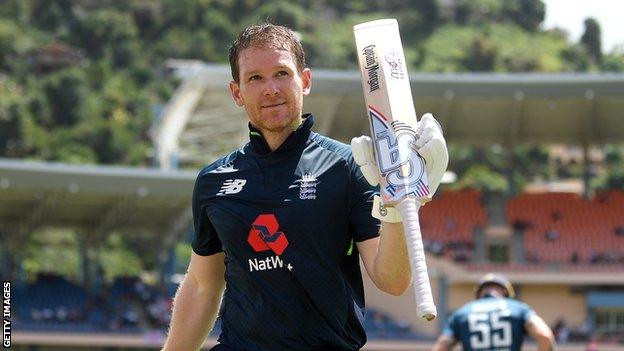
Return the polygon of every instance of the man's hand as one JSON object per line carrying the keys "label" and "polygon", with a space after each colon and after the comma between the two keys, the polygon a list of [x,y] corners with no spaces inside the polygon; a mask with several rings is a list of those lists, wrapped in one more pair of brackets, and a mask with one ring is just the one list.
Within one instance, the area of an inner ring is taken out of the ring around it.
{"label": "man's hand", "polygon": [[373,186],[378,186],[380,178],[379,171],[375,158],[371,138],[367,136],[359,136],[361,137],[356,137],[351,140],[351,147],[353,156],[355,161],[358,165],[367,182]]}
{"label": "man's hand", "polygon": [[[433,195],[437,189],[441,181],[443,175],[448,165],[448,153],[446,143],[440,125],[430,113],[426,113],[421,119],[416,134],[417,138],[413,147],[425,159],[425,167],[431,193]],[[351,146],[354,159],[367,181],[374,186],[378,185],[380,177],[372,146],[372,140],[367,136],[352,138]]]}
{"label": "man's hand", "polygon": [[[355,162],[359,165],[360,169],[368,183],[374,186],[379,184],[380,177],[378,167],[375,160],[371,139],[367,136],[352,138],[351,144],[352,152]],[[375,195],[373,199],[373,205],[371,215],[383,222],[398,223],[402,222],[402,218],[400,212],[393,207],[383,205],[380,195]]]}
{"label": "man's hand", "polygon": [[437,189],[448,166],[448,152],[445,139],[439,122],[435,119],[431,113],[425,113],[419,122],[419,126],[416,132],[417,138],[415,145],[416,150],[424,159],[431,195],[433,195]]}

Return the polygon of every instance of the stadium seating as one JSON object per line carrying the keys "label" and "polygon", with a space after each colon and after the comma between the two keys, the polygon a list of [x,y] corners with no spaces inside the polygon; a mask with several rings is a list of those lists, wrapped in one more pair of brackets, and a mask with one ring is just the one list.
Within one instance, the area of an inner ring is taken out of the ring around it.
{"label": "stadium seating", "polygon": [[414,332],[410,328],[409,322],[404,322],[396,321],[386,314],[381,311],[371,308],[367,308],[364,321],[364,327],[367,333],[367,336],[372,339],[383,339],[406,340],[422,340],[424,337]]}
{"label": "stadium seating", "polygon": [[[36,281],[28,285],[16,295],[15,310],[17,317],[14,323],[16,330],[67,332],[106,332],[139,333],[151,330],[166,331],[171,306],[169,296],[163,296],[153,287],[143,284],[138,277],[117,277],[107,289],[106,299],[101,296],[90,294],[83,288],[58,275],[45,273],[38,276]],[[382,312],[374,309],[367,309],[364,324],[370,338],[409,339],[423,338],[412,332],[408,324],[398,322]],[[210,335],[216,338],[222,329],[218,318]],[[63,318],[63,310],[68,311]],[[136,305],[144,306],[143,310]],[[137,315],[136,319],[129,315]],[[147,323],[140,322],[143,318]]]}
{"label": "stadium seating", "polygon": [[139,318],[143,314],[137,306],[141,306],[138,293],[128,285],[132,281],[137,281],[137,278],[121,278],[115,281],[107,293],[108,299],[101,294],[89,293],[82,287],[57,274],[41,273],[34,282],[25,286],[15,298],[16,329],[21,330],[73,331],[86,332],[111,331],[132,333],[140,331]]}
{"label": "stadium seating", "polygon": [[103,306],[90,303],[92,299],[83,288],[58,275],[52,274],[40,274],[35,282],[26,286],[15,298],[16,329],[66,331],[96,331],[102,329],[105,322]]}
{"label": "stadium seating", "polygon": [[525,252],[530,253],[528,262],[539,263],[586,264],[617,263],[624,263],[624,192],[613,191],[599,194],[591,200],[586,200],[576,194],[565,193],[522,194],[507,202],[507,215],[510,222],[524,228],[524,238]]}
{"label": "stadium seating", "polygon": [[432,201],[421,208],[420,217],[422,232],[426,233],[425,244],[429,251],[435,254],[444,255],[451,258],[458,258],[464,255],[466,261],[470,260],[474,229],[478,227],[484,227],[487,223],[486,213],[481,202],[481,193],[473,190],[464,190],[460,191],[446,191],[440,194]]}
{"label": "stadium seating", "polygon": [[[561,193],[522,194],[508,200],[505,207],[508,224],[523,231],[526,263],[507,263],[503,269],[529,271],[545,270],[553,263],[558,271],[619,269],[624,263],[624,191],[609,191],[599,193],[591,200],[584,199],[577,194]],[[100,292],[93,292],[57,274],[39,274],[36,280],[22,288],[15,294],[15,330],[134,333],[152,331],[164,332],[169,324],[172,297],[176,287],[172,284],[162,291],[145,284],[137,277],[119,277],[101,287]],[[458,261],[458,257],[463,256],[467,269],[488,270],[500,270],[501,264],[482,263],[476,264],[470,261],[475,228],[485,228],[488,224],[486,211],[482,203],[482,194],[477,191],[446,191],[421,209],[421,223],[429,252]],[[364,324],[370,338],[413,339],[423,338],[412,332],[406,324],[394,320],[380,311],[369,309],[365,316]],[[211,336],[217,336],[221,330],[218,320]]]}

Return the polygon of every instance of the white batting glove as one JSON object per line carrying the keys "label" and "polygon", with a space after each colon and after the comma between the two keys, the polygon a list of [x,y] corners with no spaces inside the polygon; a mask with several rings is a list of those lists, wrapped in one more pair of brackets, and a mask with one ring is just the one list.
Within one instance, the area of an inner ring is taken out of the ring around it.
{"label": "white batting glove", "polygon": [[416,151],[425,159],[425,167],[431,195],[433,195],[437,189],[447,168],[449,159],[446,142],[440,125],[431,113],[426,113],[421,119],[418,124],[419,126],[416,132],[417,138],[415,145]]}
{"label": "white batting glove", "polygon": [[361,137],[356,137],[351,140],[351,147],[353,156],[366,180],[373,186],[378,186],[380,178],[378,167],[375,158],[371,138],[367,136],[359,136]]}
{"label": "white batting glove", "polygon": [[[431,113],[426,113],[420,120],[416,131],[417,139],[414,146],[416,150],[425,160],[425,168],[431,194],[433,195],[437,189],[444,173],[448,165],[448,153],[446,143],[440,125]],[[360,167],[360,169],[366,179],[371,185],[375,186],[379,184],[380,175],[374,155],[371,137],[366,136],[352,138],[351,145],[352,153],[355,161]]]}
{"label": "white batting glove", "polygon": [[[352,138],[351,145],[352,153],[355,161],[360,167],[360,169],[365,178],[371,185],[376,186],[379,184],[380,178],[379,172],[374,155],[371,138],[367,136]],[[383,222],[398,223],[402,222],[402,218],[400,212],[393,207],[384,205],[380,196],[375,195],[373,199],[373,205],[371,215]]]}

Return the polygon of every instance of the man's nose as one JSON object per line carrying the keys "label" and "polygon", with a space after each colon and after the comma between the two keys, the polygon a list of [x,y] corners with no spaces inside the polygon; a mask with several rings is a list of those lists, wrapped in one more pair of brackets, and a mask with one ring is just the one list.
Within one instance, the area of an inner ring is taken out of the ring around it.
{"label": "man's nose", "polygon": [[272,79],[268,79],[265,86],[265,95],[269,96],[276,95],[279,93],[279,87],[276,81]]}

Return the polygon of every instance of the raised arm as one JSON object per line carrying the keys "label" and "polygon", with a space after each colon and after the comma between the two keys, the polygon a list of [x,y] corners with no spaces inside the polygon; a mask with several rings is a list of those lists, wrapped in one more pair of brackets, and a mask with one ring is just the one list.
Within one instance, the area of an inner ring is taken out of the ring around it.
{"label": "raised arm", "polygon": [[224,277],[225,266],[224,261],[225,254],[221,252],[208,256],[199,256],[193,252],[191,258],[188,270],[175,296],[169,332],[163,351],[181,351],[198,350],[201,346],[207,335],[212,328],[218,312],[225,284]]}
{"label": "raised arm", "polygon": [[411,280],[411,273],[406,244],[404,236],[402,223],[394,223],[382,222],[381,234],[380,237],[374,238],[357,243],[357,247],[367,272],[374,284],[381,290],[393,295],[400,295],[409,287]]}
{"label": "raised arm", "polygon": [[555,339],[552,331],[542,318],[535,314],[525,323],[525,328],[527,332],[536,342],[538,346],[538,351],[547,351],[554,350],[555,346]]}
{"label": "raised arm", "polygon": [[[394,295],[401,295],[408,287],[411,280],[411,272],[403,228],[398,211],[394,210],[396,214],[383,218],[373,215],[382,221],[381,237],[358,242],[358,248],[366,269],[372,280],[379,289]],[[418,139],[413,146],[425,160],[425,165],[431,196],[438,187],[448,164],[448,153],[440,125],[431,114],[425,114],[421,120],[417,131]],[[379,185],[380,177],[378,168],[374,155],[371,138],[365,136],[352,139],[351,146],[354,159],[368,183],[374,186]],[[391,209],[387,207],[388,213]]]}

